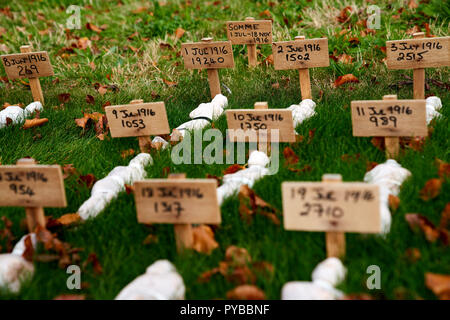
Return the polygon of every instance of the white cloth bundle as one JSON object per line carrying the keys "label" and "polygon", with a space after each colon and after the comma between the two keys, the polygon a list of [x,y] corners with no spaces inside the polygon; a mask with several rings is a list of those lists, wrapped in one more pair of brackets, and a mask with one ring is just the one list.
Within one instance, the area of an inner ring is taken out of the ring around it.
{"label": "white cloth bundle", "polygon": [[84,202],[78,210],[80,217],[85,220],[91,217],[96,217],[109,203],[112,199],[117,197],[120,192],[125,190],[125,184],[131,184],[135,181],[144,179],[146,175],[145,167],[153,161],[149,153],[140,153],[130,161],[129,166],[120,166],[116,167],[104,178],[95,183],[92,189],[90,198]]}
{"label": "white cloth bundle", "polygon": [[33,233],[23,236],[13,249],[12,253],[0,254],[0,288],[5,288],[14,293],[19,293],[22,282],[32,277],[34,273],[34,265],[30,262],[24,259],[22,256],[26,249],[24,240],[27,236],[31,236],[32,245],[36,249],[36,235]]}
{"label": "white cloth bundle", "polygon": [[335,289],[336,286],[343,281],[346,275],[346,269],[338,258],[330,257],[318,264],[312,273],[312,282],[304,281],[295,281],[286,283],[282,288],[281,299],[284,300],[333,300],[341,298],[344,294],[339,290]]}
{"label": "white cloth bundle", "polygon": [[192,111],[189,115],[192,120],[182,124],[175,129],[180,131],[183,137],[188,130],[194,130],[201,129],[205,127],[210,124],[210,121],[203,119],[194,119],[200,117],[204,117],[213,120],[215,120],[220,117],[228,105],[228,101],[226,97],[221,94],[217,94],[214,98],[210,103],[201,103],[197,108]]}
{"label": "white cloth bundle", "polygon": [[305,120],[315,115],[316,114],[315,110],[316,104],[313,100],[309,99],[303,99],[299,105],[292,105],[286,109],[291,110],[292,110],[292,112],[294,128]]}
{"label": "white cloth bundle", "polygon": [[146,273],[138,277],[122,289],[115,299],[116,300],[185,300],[185,286],[183,280],[172,263],[167,260],[158,260],[147,268]]}
{"label": "white cloth bundle", "polygon": [[43,109],[41,102],[37,101],[30,104],[24,109],[23,109],[18,106],[9,106],[1,111],[0,112],[0,128],[6,127],[8,119],[12,120],[12,124],[21,124],[25,118],[31,115],[37,111],[42,111]]}
{"label": "white cloth bundle", "polygon": [[224,175],[223,180],[223,184],[217,188],[217,194],[219,205],[222,204],[223,200],[228,197],[231,196],[240,189],[241,186],[246,184],[250,187],[252,187],[256,180],[260,179],[270,171],[266,167],[270,161],[267,155],[263,152],[257,151],[255,150],[250,154],[248,162],[248,168],[238,171],[232,174]]}
{"label": "white cloth bundle", "polygon": [[385,234],[389,233],[392,219],[389,209],[389,195],[391,194],[397,196],[400,190],[401,185],[411,174],[411,172],[403,167],[393,159],[389,159],[384,163],[378,165],[364,175],[364,181],[371,184],[377,184],[380,188],[380,194],[381,210],[380,214],[382,227],[382,233]]}
{"label": "white cloth bundle", "polygon": [[431,96],[426,99],[426,114],[427,124],[428,124],[436,117],[440,117],[441,113],[437,112],[442,108],[442,103],[440,98],[435,96]]}

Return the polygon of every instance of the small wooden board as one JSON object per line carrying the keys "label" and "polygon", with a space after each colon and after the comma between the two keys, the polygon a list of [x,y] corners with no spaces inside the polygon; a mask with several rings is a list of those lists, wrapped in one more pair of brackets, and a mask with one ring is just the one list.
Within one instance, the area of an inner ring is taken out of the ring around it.
{"label": "small wooden board", "polygon": [[170,128],[169,126],[164,102],[153,102],[151,103],[144,103],[110,106],[106,107],[105,110],[112,137],[119,137],[144,136],[164,134],[170,133]]}
{"label": "small wooden board", "polygon": [[23,166],[5,165],[0,167],[0,206],[31,207],[67,207],[64,184],[60,165],[29,165]]}
{"label": "small wooden board", "polygon": [[43,51],[39,52],[22,53],[5,55],[0,56],[3,65],[6,73],[9,79],[36,78],[41,77],[50,76],[54,75],[53,68],[51,63],[47,52]]}
{"label": "small wooden board", "polygon": [[386,41],[387,65],[388,69],[411,69],[437,67],[446,66],[450,66],[450,37],[437,37],[433,38],[421,38],[400,40]]}
{"label": "small wooden board", "polygon": [[226,110],[226,114],[229,132],[230,141],[237,142],[258,142],[259,132],[266,131],[268,141],[271,141],[270,130],[278,129],[278,142],[295,142],[295,133],[293,125],[292,111],[284,109],[232,109],[230,110]]}
{"label": "small wooden board", "polygon": [[183,56],[185,68],[190,69],[211,69],[230,68],[234,68],[234,60],[231,41],[218,41],[214,42],[183,43],[181,46],[181,51]]}
{"label": "small wooden board", "polygon": [[362,137],[377,136],[393,137],[400,136],[428,136],[428,131],[426,121],[426,100],[365,100],[361,101],[351,101],[353,136],[364,136]]}
{"label": "small wooden board", "polygon": [[196,224],[221,224],[221,217],[217,197],[217,181],[213,179],[150,179],[148,180],[138,181],[134,183],[135,191],[134,190],[138,222],[143,223]]}
{"label": "small wooden board", "polygon": [[284,227],[287,230],[349,232],[368,233],[379,233],[381,230],[380,211],[379,186],[363,183],[337,183],[315,182],[282,182],[282,188]]}
{"label": "small wooden board", "polygon": [[328,39],[326,38],[317,38],[313,39],[297,40],[293,41],[277,42],[272,43],[272,49],[274,61],[274,68],[277,70],[296,69],[300,69],[318,67],[324,67],[329,66]]}
{"label": "small wooden board", "polygon": [[227,37],[233,45],[248,44],[272,44],[272,20],[253,20],[251,21],[229,21],[226,23],[227,27]]}

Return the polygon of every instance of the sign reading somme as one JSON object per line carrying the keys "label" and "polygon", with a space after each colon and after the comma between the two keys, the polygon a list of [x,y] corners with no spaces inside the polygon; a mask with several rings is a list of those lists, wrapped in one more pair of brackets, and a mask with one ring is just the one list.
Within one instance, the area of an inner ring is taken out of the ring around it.
{"label": "sign reading somme", "polygon": [[170,128],[169,126],[164,102],[155,102],[153,103],[143,103],[123,105],[113,106],[109,106],[105,108],[106,114],[112,137],[146,136],[160,134],[166,134],[170,133]]}
{"label": "sign reading somme", "polygon": [[372,136],[428,136],[426,120],[426,100],[364,100],[362,101],[352,101],[351,105],[353,136],[361,136],[365,137]]}
{"label": "sign reading somme", "polygon": [[34,165],[20,166],[6,165],[0,167],[0,206],[37,207],[67,207],[64,185],[62,177],[61,168],[59,165]]}
{"label": "sign reading somme", "polygon": [[380,212],[379,189],[378,185],[372,185],[364,183],[335,183],[309,182],[282,182],[282,188],[284,227],[288,230],[319,231],[352,232],[367,233],[379,233],[381,229]]}
{"label": "sign reading somme", "polygon": [[235,109],[231,110],[227,110],[226,114],[230,138],[230,141],[237,142],[258,142],[258,131],[265,131],[270,138],[270,130],[278,130],[278,134],[279,142],[295,142],[295,134],[293,125],[292,110],[266,109]]}
{"label": "sign reading somme", "polygon": [[0,57],[1,59],[7,75],[9,79],[34,78],[41,77],[50,76],[54,75],[53,68],[50,62],[47,52],[43,51],[41,52],[36,52],[15,54],[3,55]]}
{"label": "sign reading somme", "polygon": [[435,38],[423,38],[402,40],[386,41],[387,65],[389,69],[412,69],[445,66],[450,66],[450,37],[437,37]]}
{"label": "sign reading somme", "polygon": [[290,41],[280,42],[274,42],[272,45],[272,49],[274,60],[274,66],[276,70],[322,67],[329,66],[328,39],[326,38],[318,38],[314,39],[310,39]]}
{"label": "sign reading somme", "polygon": [[253,20],[251,21],[227,21],[227,36],[229,40],[231,40],[232,44],[238,45],[239,44],[268,44],[272,43],[272,20]]}
{"label": "sign reading somme", "polygon": [[181,179],[177,180],[155,179],[139,181],[134,183],[135,191],[134,191],[137,213],[138,223],[160,223],[183,224],[203,223],[208,224],[220,224],[221,220],[216,191],[217,183],[215,179]]}
{"label": "sign reading somme", "polygon": [[234,68],[234,61],[231,42],[229,41],[219,41],[215,42],[208,42],[186,43],[181,44],[181,50],[184,60],[185,67],[189,69],[209,69],[230,68]]}

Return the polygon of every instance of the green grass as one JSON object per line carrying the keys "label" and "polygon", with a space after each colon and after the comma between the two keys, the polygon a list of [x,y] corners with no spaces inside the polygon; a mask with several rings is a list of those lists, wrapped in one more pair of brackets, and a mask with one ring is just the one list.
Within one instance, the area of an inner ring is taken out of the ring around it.
{"label": "green grass", "polygon": [[[165,101],[171,129],[188,120],[188,113],[200,103],[210,100],[206,72],[192,72],[184,69],[182,59],[176,55],[181,42],[196,41],[205,36],[226,39],[224,21],[242,19],[269,10],[274,21],[274,41],[290,39],[301,33],[309,38],[328,36],[330,53],[349,53],[355,60],[350,66],[332,61],[330,67],[310,70],[318,115],[300,125],[296,131],[307,137],[309,130],[317,129],[311,143],[304,142],[290,145],[300,159],[298,166],[311,165],[312,171],[295,174],[283,167],[282,155],[279,174],[261,179],[254,186],[255,192],[281,212],[281,182],[290,180],[318,181],[324,173],[341,173],[345,181],[361,181],[366,171],[366,161],[384,162],[386,156],[371,144],[369,138],[352,137],[349,105],[352,100],[380,99],[384,94],[397,94],[400,99],[412,98],[412,86],[392,87],[413,71],[388,71],[382,61],[383,53],[374,46],[384,46],[386,40],[407,38],[406,30],[429,23],[432,33],[441,37],[449,34],[448,2],[430,1],[411,11],[402,1],[377,2],[382,11],[381,28],[373,35],[360,37],[361,26],[355,27],[357,20],[367,18],[365,1],[341,3],[337,1],[276,1],[223,1],[218,5],[194,1],[187,7],[183,1],[172,1],[162,6],[156,2],[123,0],[121,6],[108,1],[59,1],[0,1],[0,8],[10,7],[13,19],[0,12],[0,26],[7,28],[0,40],[12,54],[31,39],[34,47],[49,52],[55,71],[55,77],[40,78],[45,97],[45,111],[40,115],[50,120],[46,125],[31,130],[9,127],[0,131],[0,160],[2,164],[14,164],[19,158],[30,156],[42,163],[73,164],[81,174],[91,173],[100,179],[116,166],[127,164],[131,158],[123,159],[120,152],[131,148],[138,150],[137,139],[130,138],[97,140],[92,129],[83,134],[73,120],[82,116],[82,111],[102,111],[102,105],[108,101],[114,105],[140,98],[146,101]],[[126,285],[157,259],[170,259],[184,278],[189,299],[221,299],[234,285],[217,275],[207,284],[197,282],[199,274],[219,265],[229,244],[247,248],[254,261],[268,261],[276,268],[272,277],[258,277],[257,285],[272,299],[279,299],[282,285],[291,280],[310,280],[312,270],[325,256],[324,233],[288,232],[259,215],[249,224],[241,221],[237,196],[227,199],[221,208],[223,222],[216,231],[216,239],[221,246],[209,255],[192,252],[181,255],[176,254],[172,225],[145,226],[137,223],[133,196],[124,193],[96,218],[78,226],[62,229],[59,238],[85,250],[79,254],[84,261],[90,252],[97,253],[104,272],[97,276],[90,267],[82,273],[82,281],[90,284],[80,292],[92,299],[112,299]],[[442,99],[444,117],[436,122],[433,135],[428,139],[422,152],[407,150],[398,161],[413,174],[402,186],[400,207],[393,215],[392,232],[385,238],[353,234],[347,234],[347,253],[344,263],[348,269],[348,276],[340,288],[349,293],[366,292],[378,298],[436,298],[424,285],[424,272],[450,274],[450,250],[439,243],[428,243],[422,235],[411,232],[403,216],[407,213],[422,213],[438,225],[441,212],[449,200],[450,184],[446,180],[439,197],[427,203],[420,199],[418,193],[428,179],[436,177],[435,158],[450,162],[449,91],[431,84],[426,95],[434,94]],[[279,71],[263,64],[251,71],[247,67],[246,52],[244,46],[234,46],[235,69],[220,70],[221,82],[231,89],[232,94],[227,94],[230,108],[251,108],[256,101],[268,101],[270,108],[285,108],[300,101],[298,74],[295,70]],[[54,263],[36,263],[36,272],[32,280],[24,285],[19,295],[0,294],[3,299],[50,299],[59,294],[71,292],[66,287],[67,274]],[[94,37],[96,33],[87,29],[84,24],[109,25],[92,43],[98,50],[74,49],[72,56],[61,56],[62,50],[77,40],[65,38],[66,7],[76,2],[82,5],[82,30],[71,30],[72,37]],[[147,168],[149,178],[165,177],[164,168],[169,167],[171,172],[185,172],[189,178],[202,178],[209,174],[221,176],[227,165],[172,165],[169,150],[153,154],[154,165]],[[75,211],[89,196],[90,190],[70,178],[65,181],[68,207],[63,209],[45,209],[46,214],[55,217]],[[29,104],[32,100],[30,90],[18,81],[0,82],[0,102]],[[359,36],[360,44],[352,45],[338,32],[350,24],[342,25],[333,19],[346,4],[356,4],[361,10],[360,16],[351,16],[351,36]],[[0,208],[0,216],[5,215],[14,222],[13,231],[18,240],[26,232],[19,224],[25,216],[23,208]],[[366,289],[366,268],[374,264],[380,266],[382,273],[382,290]],[[334,88],[333,82],[338,76],[352,72],[361,82]],[[426,78],[449,82],[448,68],[427,69]],[[100,95],[93,88],[95,83],[118,85],[120,92]],[[423,254],[418,262],[410,263],[405,256],[405,250],[415,247]],[[57,95],[66,92],[71,93],[71,100],[61,107]],[[158,244],[142,244],[149,232],[158,236]],[[187,30],[182,39],[177,41],[172,34],[178,26]],[[226,120],[224,115],[214,123],[223,133],[226,128]],[[341,160],[344,154],[360,154],[359,159],[352,162]],[[175,47],[174,51],[159,49],[159,42],[169,43]],[[262,46],[260,61],[270,54],[270,46]],[[89,105],[84,101],[87,93],[95,97],[95,105]],[[177,87],[167,87],[162,79],[178,82]],[[149,8],[144,13],[130,13],[143,6]],[[401,7],[406,7],[398,19],[393,18]],[[38,30],[52,29],[48,35],[40,35]],[[95,72],[90,69],[89,62],[95,62]],[[16,28],[25,26],[25,34]],[[137,54],[128,47],[138,48]],[[278,82],[279,90],[271,87]],[[2,67],[0,76],[6,76]],[[127,39],[137,31],[137,36]]]}

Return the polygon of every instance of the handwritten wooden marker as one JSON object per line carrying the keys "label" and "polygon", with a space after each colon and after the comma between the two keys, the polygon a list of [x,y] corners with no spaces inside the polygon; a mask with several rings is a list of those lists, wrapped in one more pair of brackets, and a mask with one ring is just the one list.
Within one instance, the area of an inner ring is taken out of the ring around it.
{"label": "handwritten wooden marker", "polygon": [[48,55],[46,51],[36,52],[32,52],[32,46],[28,45],[20,46],[21,54],[16,54],[2,55],[0,56],[8,78],[12,80],[15,79],[29,78],[30,87],[34,101],[39,101],[44,105],[44,98],[39,79],[39,77],[51,76],[54,75],[53,69]]}
{"label": "handwritten wooden marker", "polygon": [[148,152],[148,148],[151,144],[150,135],[168,134],[170,131],[164,102],[160,102],[144,103],[142,99],[132,101],[127,105],[121,105],[105,107],[105,110],[112,137],[138,137],[140,149],[141,152]]}
{"label": "handwritten wooden marker", "polygon": [[67,207],[64,184],[60,165],[37,165],[34,159],[28,158],[24,158],[17,161],[17,165],[6,165],[0,166],[0,206],[25,207],[27,219],[27,224],[29,232],[34,232],[37,225],[45,228],[46,222],[43,207]]}
{"label": "handwritten wooden marker", "polygon": [[413,69],[414,99],[425,99],[425,68],[431,68],[445,66],[450,66],[450,36],[444,37],[425,38],[425,33],[422,32],[413,34],[413,39],[386,41],[387,65],[388,69]]}
{"label": "handwritten wooden marker", "polygon": [[[276,142],[295,142],[295,133],[293,125],[292,111],[284,109],[268,109],[268,102],[256,102],[253,109],[232,109],[226,110],[226,114],[228,126],[228,132],[230,141],[235,142],[258,142],[258,149],[268,154],[268,145],[272,140]],[[278,134],[273,134],[273,130],[277,130]]]}
{"label": "handwritten wooden marker", "polygon": [[272,20],[256,20],[252,17],[248,17],[243,21],[229,21],[226,23],[227,29],[227,37],[233,45],[247,45],[249,67],[255,67],[257,64],[257,55],[256,44],[272,44]]}
{"label": "handwritten wooden marker", "polygon": [[404,136],[428,136],[426,120],[426,100],[397,100],[397,95],[385,95],[382,100],[374,100],[352,101],[351,105],[353,136],[369,137],[370,136],[385,136],[386,154],[388,158],[396,158],[399,153],[399,137]]}
{"label": "handwritten wooden marker", "polygon": [[186,179],[184,174],[171,174],[168,179],[151,179],[134,182],[135,192],[134,191],[136,205],[138,222],[147,224],[156,223],[165,223],[174,224],[176,242],[178,251],[191,248],[193,244],[192,224],[221,224],[221,216],[216,193],[217,183],[215,179]]}
{"label": "handwritten wooden marker", "polygon": [[213,38],[203,38],[202,42],[192,43],[183,43],[181,46],[181,51],[183,56],[185,68],[190,69],[207,69],[208,75],[208,80],[210,88],[211,98],[214,98],[216,95],[221,93],[219,76],[218,73],[218,69],[223,68],[234,68],[234,59],[232,49],[231,41],[220,41],[212,42]]}
{"label": "handwritten wooden marker", "polygon": [[329,66],[328,39],[326,38],[307,39],[303,36],[296,36],[295,41],[275,42],[272,45],[272,49],[274,60],[274,66],[276,70],[297,69],[299,70],[299,76],[302,99],[312,99],[311,87],[309,71],[309,68],[318,67],[325,67]]}
{"label": "handwritten wooden marker", "polygon": [[366,233],[381,233],[379,186],[370,184],[355,182],[342,182],[342,177],[338,174],[327,174],[322,177],[323,182],[282,182],[282,191],[284,226],[285,230],[310,231],[323,231],[327,232],[326,236],[327,256],[343,257],[345,253],[345,232]]}

